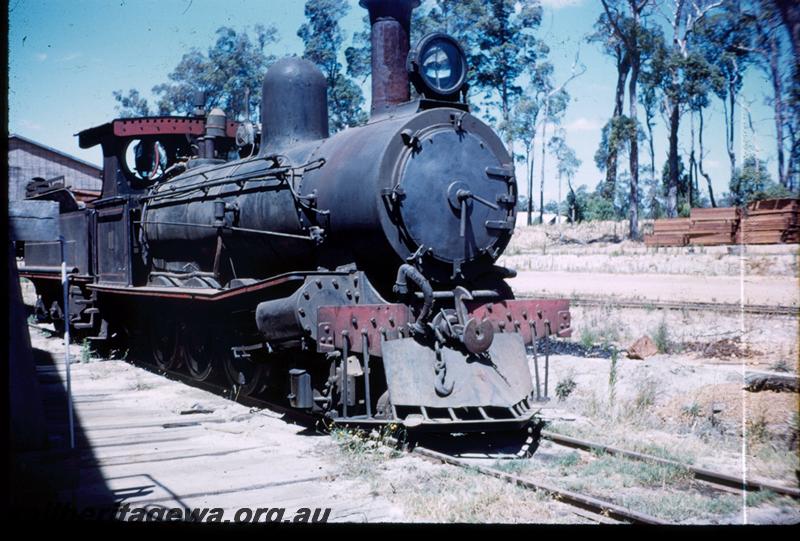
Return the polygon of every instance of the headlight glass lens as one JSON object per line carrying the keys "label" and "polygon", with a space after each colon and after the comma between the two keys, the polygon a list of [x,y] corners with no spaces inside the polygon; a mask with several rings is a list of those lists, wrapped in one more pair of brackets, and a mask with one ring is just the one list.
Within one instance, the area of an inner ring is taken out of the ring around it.
{"label": "headlight glass lens", "polygon": [[426,82],[433,89],[438,92],[445,93],[452,92],[462,77],[463,67],[460,52],[454,44],[444,39],[435,39],[428,44],[422,55],[420,71]]}

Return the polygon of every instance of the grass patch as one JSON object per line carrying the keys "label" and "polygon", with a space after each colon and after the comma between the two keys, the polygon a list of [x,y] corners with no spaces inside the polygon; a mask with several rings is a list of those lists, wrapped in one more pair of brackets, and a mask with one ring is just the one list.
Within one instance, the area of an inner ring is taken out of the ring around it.
{"label": "grass patch", "polygon": [[706,497],[695,494],[683,492],[664,492],[657,494],[640,494],[625,496],[624,494],[620,505],[673,522],[682,522],[690,519],[714,516],[724,516],[732,514],[741,509],[741,499],[739,495],[721,494],[714,498]]}
{"label": "grass patch", "polygon": [[669,329],[665,319],[662,319],[661,321],[652,333],[653,339],[659,353],[669,353],[671,343]]}
{"label": "grass patch", "polygon": [[693,474],[687,468],[651,462],[631,460],[599,452],[595,454],[596,458],[578,471],[578,475],[585,478],[589,477],[604,481],[610,481],[615,486],[632,487],[636,486],[651,487],[666,487],[666,485],[676,485],[685,487],[688,482],[693,478]]}
{"label": "grass patch", "polygon": [[791,478],[794,472],[800,470],[800,457],[795,449],[789,449],[781,445],[776,445],[773,443],[759,443],[752,445],[749,449],[751,456],[748,460],[749,469],[760,476],[776,479],[782,479]]}
{"label": "grass patch", "polygon": [[768,430],[769,421],[766,413],[764,409],[757,409],[747,416],[745,424],[745,431],[748,443],[753,446],[768,442],[770,438],[769,428]]}
{"label": "grass patch", "polygon": [[523,459],[508,459],[506,460],[496,460],[492,466],[495,469],[512,474],[519,474],[527,470],[528,461]]}
{"label": "grass patch", "polygon": [[618,355],[617,351],[613,350],[612,352],[609,371],[608,388],[609,409],[612,410],[614,406],[616,397],[616,386],[618,379],[617,367]]}
{"label": "grass patch", "polygon": [[763,504],[772,502],[780,497],[777,493],[767,490],[760,490],[762,491],[748,492],[746,495],[746,505],[749,507],[757,507]]}
{"label": "grass patch", "polygon": [[[432,474],[424,474],[413,481],[409,478],[396,486],[396,496],[391,499],[400,499],[407,514],[425,522],[447,522],[470,523],[501,522],[564,521],[564,517],[553,513],[549,496],[542,492],[532,492],[499,480],[458,468],[444,468]],[[424,490],[420,490],[420,486],[425,486]]]}
{"label": "grass patch", "polygon": [[780,359],[769,367],[771,371],[782,372],[791,372],[792,368],[786,359]]}
{"label": "grass patch", "polygon": [[350,476],[365,478],[373,478],[376,474],[378,464],[388,458],[394,458],[403,454],[394,445],[386,440],[397,431],[397,425],[386,425],[380,430],[365,431],[367,430],[336,427],[332,428],[330,432],[331,437],[345,457],[342,463],[345,473]]}
{"label": "grass patch", "polygon": [[655,402],[660,389],[660,385],[659,381],[646,375],[635,380],[634,387],[634,397],[630,400],[626,401],[624,409],[624,416],[632,420],[642,420],[646,418]]}
{"label": "grass patch", "polygon": [[643,444],[636,444],[632,445],[632,449],[643,454],[648,454],[653,456],[686,464],[693,464],[694,460],[693,456],[684,451],[677,451],[660,445],[649,443],[645,443]]}
{"label": "grass patch", "polygon": [[94,353],[91,347],[91,344],[88,339],[84,339],[81,344],[80,357],[80,363],[90,363],[92,355]]}
{"label": "grass patch", "polygon": [[567,376],[558,382],[555,388],[555,393],[559,401],[563,401],[574,391],[577,386],[577,384],[574,379],[574,374],[570,372]]}
{"label": "grass patch", "polygon": [[599,341],[599,336],[590,328],[585,327],[581,329],[579,341],[582,346],[587,349],[592,347],[595,343]]}
{"label": "grass patch", "polygon": [[580,454],[576,451],[572,451],[568,453],[561,456],[556,460],[556,464],[562,469],[570,468],[575,466],[580,463]]}

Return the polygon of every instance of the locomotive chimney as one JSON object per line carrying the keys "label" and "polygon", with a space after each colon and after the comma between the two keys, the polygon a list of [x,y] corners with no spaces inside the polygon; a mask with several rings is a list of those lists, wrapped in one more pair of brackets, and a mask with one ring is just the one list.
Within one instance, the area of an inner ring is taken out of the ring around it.
{"label": "locomotive chimney", "polygon": [[406,65],[409,48],[411,11],[420,5],[420,0],[360,0],[359,5],[368,10],[371,27],[371,75],[372,97],[371,112],[373,116],[385,112],[397,104],[410,100],[409,81]]}

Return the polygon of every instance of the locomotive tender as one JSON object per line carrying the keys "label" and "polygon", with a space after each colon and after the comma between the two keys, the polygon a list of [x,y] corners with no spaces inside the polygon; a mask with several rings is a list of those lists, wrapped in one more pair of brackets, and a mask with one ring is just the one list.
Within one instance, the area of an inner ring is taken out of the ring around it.
{"label": "locomotive tender", "polygon": [[[570,315],[566,300],[515,300],[505,280],[515,272],[495,265],[514,231],[517,194],[512,158],[491,128],[470,114],[465,102],[467,63],[459,44],[446,34],[429,34],[409,52],[409,19],[419,0],[361,0],[372,25],[372,108],[368,123],[329,136],[325,78],[311,62],[292,57],[275,62],[263,80],[260,142],[255,142],[252,127],[227,121],[218,108],[203,116],[120,119],[79,133],[81,148],[101,145],[104,158],[103,195],[83,209],[62,200],[60,222],[67,240],[71,306],[66,316],[60,300],[58,243],[27,242],[20,274],[32,280],[40,297],[36,312],[62,326],[66,323],[97,340],[122,339],[163,370],[184,370],[197,381],[224,376],[237,394],[260,394],[289,401],[291,406],[342,422],[366,425],[393,422],[412,428],[457,431],[504,430],[526,426],[538,411],[525,347],[548,335],[570,336]],[[243,158],[226,161],[237,141]]]}

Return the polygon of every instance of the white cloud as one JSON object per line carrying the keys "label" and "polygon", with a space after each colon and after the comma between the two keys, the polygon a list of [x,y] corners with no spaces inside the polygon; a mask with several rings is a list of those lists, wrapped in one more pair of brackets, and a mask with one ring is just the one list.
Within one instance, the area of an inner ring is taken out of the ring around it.
{"label": "white cloud", "polygon": [[46,53],[37,53],[36,52],[35,57],[39,62],[42,62],[46,60],[48,56]]}
{"label": "white cloud", "polygon": [[565,125],[565,129],[569,132],[595,132],[602,129],[601,123],[597,120],[584,117],[580,117]]}
{"label": "white cloud", "polygon": [[83,54],[74,52],[66,55],[60,58],[61,63],[62,62],[67,62],[78,58],[82,56],[82,55]]}
{"label": "white cloud", "polygon": [[541,0],[541,4],[545,7],[549,7],[555,10],[567,7],[571,7],[581,5],[583,2],[583,0]]}

